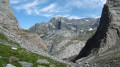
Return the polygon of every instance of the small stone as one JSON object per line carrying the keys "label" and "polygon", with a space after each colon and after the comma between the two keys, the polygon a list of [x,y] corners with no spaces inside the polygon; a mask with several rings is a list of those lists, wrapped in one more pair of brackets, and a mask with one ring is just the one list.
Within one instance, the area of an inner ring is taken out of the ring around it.
{"label": "small stone", "polygon": [[46,60],[44,59],[40,59],[36,62],[41,64],[42,63],[48,64],[50,63]]}
{"label": "small stone", "polygon": [[11,64],[8,64],[4,67],[17,67]]}
{"label": "small stone", "polygon": [[18,59],[20,58],[16,58],[15,56],[10,56],[9,61],[11,62],[20,60]]}
{"label": "small stone", "polygon": [[45,66],[37,66],[40,67],[47,67]]}
{"label": "small stone", "polygon": [[94,63],[94,67],[95,66],[98,64]]}
{"label": "small stone", "polygon": [[20,61],[19,62],[22,66],[23,67],[32,67],[33,64],[28,62]]}
{"label": "small stone", "polygon": [[1,56],[0,56],[1,59],[3,57]]}
{"label": "small stone", "polygon": [[16,50],[18,49],[14,47],[10,47],[12,48],[11,49]]}
{"label": "small stone", "polygon": [[51,65],[49,66],[51,67],[55,67],[55,65],[53,64]]}

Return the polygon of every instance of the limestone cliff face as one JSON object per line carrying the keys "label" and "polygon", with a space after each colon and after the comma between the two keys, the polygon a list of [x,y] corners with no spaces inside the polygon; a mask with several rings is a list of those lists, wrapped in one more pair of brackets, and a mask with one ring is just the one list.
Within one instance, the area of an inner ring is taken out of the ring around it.
{"label": "limestone cliff face", "polygon": [[0,27],[1,25],[5,28],[14,29],[20,29],[20,27],[16,18],[12,10],[9,5],[9,0],[0,0]]}
{"label": "limestone cliff face", "polygon": [[39,36],[39,35],[29,32],[31,31],[24,30],[20,27],[18,22],[14,14],[12,9],[10,8],[9,4],[9,0],[0,0],[0,33],[4,33],[9,38],[14,41],[15,41],[21,45],[19,46],[23,46],[22,47],[33,51],[37,51],[40,52],[41,50],[46,51],[47,51],[47,46],[46,45]]}
{"label": "limestone cliff face", "polygon": [[120,49],[118,48],[120,44],[120,0],[107,0],[107,2],[104,6],[101,18],[100,19],[100,23],[98,28],[96,32],[93,36],[93,37],[88,40],[85,46],[76,58],[75,60],[79,59],[83,57],[87,57],[88,55],[93,54],[93,56],[100,55],[104,53],[106,53],[106,54],[105,57],[107,58],[106,56],[110,56],[108,57],[112,56],[113,60],[115,56],[111,55],[113,54],[110,54],[110,52],[108,53],[106,52],[108,51],[112,51],[111,52],[112,53],[115,53],[115,49],[117,51]]}

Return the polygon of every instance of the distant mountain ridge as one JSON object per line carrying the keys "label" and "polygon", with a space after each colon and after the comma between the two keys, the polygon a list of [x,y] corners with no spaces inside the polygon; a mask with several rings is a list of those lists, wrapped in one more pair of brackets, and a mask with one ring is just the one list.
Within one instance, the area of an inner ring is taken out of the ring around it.
{"label": "distant mountain ridge", "polygon": [[[53,17],[49,22],[45,23],[46,22],[38,23],[37,23],[28,30],[33,31],[31,32],[35,33],[39,34],[42,39],[44,40],[48,47],[49,54],[53,55],[62,59],[71,57],[72,56],[77,55],[79,51],[80,50],[81,50],[85,43],[85,42],[88,38],[89,37],[95,32],[97,27],[98,27],[99,23],[99,18],[90,18],[74,19],[68,19],[64,17]],[[70,49],[71,53],[68,54],[68,53]]]}
{"label": "distant mountain ridge", "polygon": [[30,28],[30,32],[31,31],[40,35],[44,41],[45,38],[46,40],[47,34],[49,37],[50,33],[52,35],[56,35],[54,36],[58,35],[62,37],[66,37],[77,36],[81,33],[79,32],[82,32],[86,30],[92,30],[97,28],[99,24],[98,21],[99,23],[99,18],[90,18],[76,19],[68,19],[64,17],[56,17],[52,18],[48,23],[41,22],[43,23],[37,23],[33,26]]}
{"label": "distant mountain ridge", "polygon": [[[74,33],[70,35],[69,33],[69,36],[73,35],[71,36],[75,35],[73,36],[78,36],[80,31],[83,30],[87,30],[91,28],[93,29],[97,27],[98,27],[99,23],[97,22],[99,22],[99,18],[89,18],[75,19],[68,19],[64,17],[56,17],[52,18],[48,23],[41,22],[43,23],[37,23],[32,27],[30,29],[31,31],[41,35],[41,36],[45,36],[41,34],[46,34],[46,35],[51,32],[58,31],[62,30],[67,31],[70,33]],[[64,34],[65,36],[65,33]]]}

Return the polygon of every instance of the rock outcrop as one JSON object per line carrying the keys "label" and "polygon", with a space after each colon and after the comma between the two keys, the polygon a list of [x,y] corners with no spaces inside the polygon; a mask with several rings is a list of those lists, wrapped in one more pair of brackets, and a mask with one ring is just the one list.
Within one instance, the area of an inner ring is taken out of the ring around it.
{"label": "rock outcrop", "polygon": [[[82,61],[80,62],[82,63],[78,62],[79,64],[86,63],[82,65],[88,65],[87,64],[89,65],[87,66],[94,67],[94,66],[101,67],[105,65],[103,64],[107,65],[105,67],[109,66],[110,67],[115,67],[113,66],[118,67],[115,64],[115,62],[119,61],[119,58],[120,54],[119,52],[120,48],[119,50],[120,45],[119,47],[120,43],[120,0],[107,0],[107,2],[104,6],[101,18],[100,19],[100,23],[98,28],[96,32],[87,42],[85,46],[80,52],[78,56],[77,56],[75,60],[77,60],[80,59],[80,60],[78,61]],[[91,65],[93,64],[93,66],[90,66]],[[110,64],[114,63],[113,64],[113,65]],[[84,58],[82,59],[79,58]],[[116,64],[118,64],[117,62]],[[90,62],[90,65],[89,64]]]}
{"label": "rock outcrop", "polygon": [[10,29],[8,28],[13,29],[20,29],[22,27],[20,27],[16,18],[14,14],[12,9],[10,8],[9,4],[9,0],[0,0],[0,26],[4,26],[2,27],[6,28]]}
{"label": "rock outcrop", "polygon": [[9,0],[0,0],[0,33],[1,33],[5,34],[8,38],[20,44],[20,47],[21,45],[24,49],[25,48],[38,51],[39,50],[41,49],[42,50],[46,52],[47,52],[47,48],[46,43],[45,45],[43,41],[39,36],[39,35],[29,32],[31,31],[24,30],[21,28],[14,14],[12,9],[10,8],[9,4]]}

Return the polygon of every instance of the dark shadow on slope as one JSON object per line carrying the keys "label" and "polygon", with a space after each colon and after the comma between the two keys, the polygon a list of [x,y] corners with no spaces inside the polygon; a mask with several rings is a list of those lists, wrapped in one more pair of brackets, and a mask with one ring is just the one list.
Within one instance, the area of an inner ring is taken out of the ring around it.
{"label": "dark shadow on slope", "polygon": [[75,58],[73,62],[75,62],[77,60],[81,58],[86,57],[91,54],[93,49],[97,48],[97,51],[101,45],[102,46],[101,44],[100,46],[100,44],[102,40],[103,39],[104,39],[103,43],[104,42],[106,41],[105,37],[106,39],[106,32],[108,31],[109,23],[111,22],[110,17],[111,19],[111,14],[109,14],[109,9],[107,5],[105,4],[103,9],[101,18],[100,19],[100,23],[98,28],[96,32],[92,37],[93,38],[88,39],[87,43],[86,44],[82,50],[80,51],[79,55]]}

